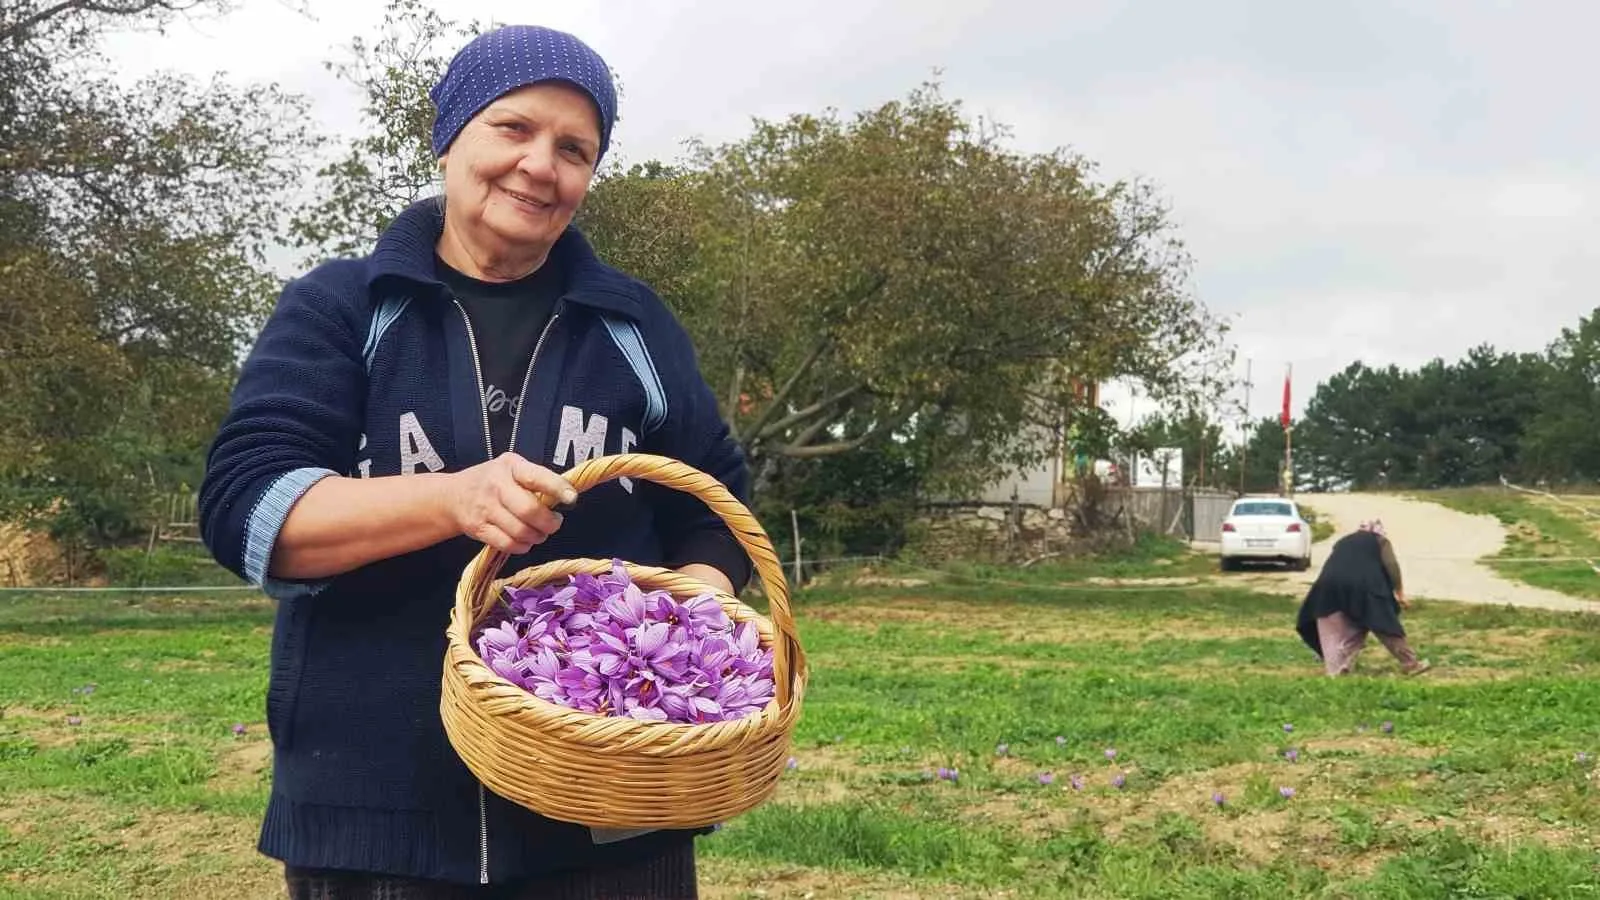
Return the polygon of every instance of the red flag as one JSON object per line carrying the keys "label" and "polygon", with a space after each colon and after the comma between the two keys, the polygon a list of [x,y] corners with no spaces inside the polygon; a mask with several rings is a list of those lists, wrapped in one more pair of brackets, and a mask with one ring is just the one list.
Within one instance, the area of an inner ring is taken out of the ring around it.
{"label": "red flag", "polygon": [[1280,418],[1281,427],[1288,429],[1291,418],[1290,412],[1292,365],[1291,363],[1286,371],[1283,389],[1282,408]]}

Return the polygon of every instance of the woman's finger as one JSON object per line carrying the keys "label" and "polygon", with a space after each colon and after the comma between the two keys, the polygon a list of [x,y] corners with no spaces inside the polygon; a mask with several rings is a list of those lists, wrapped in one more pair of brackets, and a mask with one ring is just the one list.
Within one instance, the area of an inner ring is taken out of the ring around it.
{"label": "woman's finger", "polygon": [[522,457],[513,454],[510,463],[512,477],[518,485],[527,490],[536,492],[548,498],[550,505],[569,505],[577,501],[577,491],[566,479],[549,469],[531,462]]}

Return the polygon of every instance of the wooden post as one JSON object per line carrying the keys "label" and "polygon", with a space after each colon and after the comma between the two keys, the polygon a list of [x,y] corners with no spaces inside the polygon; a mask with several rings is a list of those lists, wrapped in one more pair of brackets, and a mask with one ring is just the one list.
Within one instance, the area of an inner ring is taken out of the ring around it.
{"label": "wooden post", "polygon": [[793,577],[793,585],[797,588],[801,585],[802,575],[801,538],[796,510],[791,509],[791,520],[793,532],[794,552]]}

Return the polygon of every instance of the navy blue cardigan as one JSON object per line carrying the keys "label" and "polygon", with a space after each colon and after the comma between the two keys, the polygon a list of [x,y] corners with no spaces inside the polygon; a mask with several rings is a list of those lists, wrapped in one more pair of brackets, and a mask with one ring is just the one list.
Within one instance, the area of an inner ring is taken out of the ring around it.
{"label": "navy blue cardigan", "polygon": [[[274,543],[293,503],[323,476],[373,477],[468,468],[489,458],[473,335],[464,312],[434,275],[434,250],[443,222],[436,200],[407,209],[383,235],[369,258],[328,262],[288,285],[242,369],[229,412],[209,453],[199,509],[203,538],[219,562],[277,598],[266,714],[275,750],[273,785],[260,839],[261,852],[294,865],[373,871],[470,883],[503,881],[657,851],[689,834],[663,832],[603,843],[587,828],[543,819],[482,789],[447,743],[438,712],[446,625],[457,579],[479,546],[463,537],[320,582],[287,582],[267,576]],[[599,261],[582,236],[572,229],[555,246],[569,283],[533,365],[512,448],[559,472],[588,457],[635,450],[677,458],[717,478],[742,500],[748,497],[748,470],[701,375],[688,336],[652,290]],[[698,500],[653,485],[615,481],[585,492],[554,538],[508,564],[508,571],[559,557],[618,557],[645,564],[710,563],[743,586],[750,566],[726,529]]]}

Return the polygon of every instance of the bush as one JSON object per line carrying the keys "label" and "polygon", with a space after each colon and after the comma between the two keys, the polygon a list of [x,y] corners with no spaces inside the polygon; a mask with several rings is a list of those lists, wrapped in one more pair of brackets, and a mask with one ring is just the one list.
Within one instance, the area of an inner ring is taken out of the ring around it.
{"label": "bush", "polygon": [[240,580],[219,565],[200,547],[162,545],[148,552],[141,547],[105,549],[98,554],[107,581],[111,586],[128,587],[158,586],[169,587],[238,585]]}

